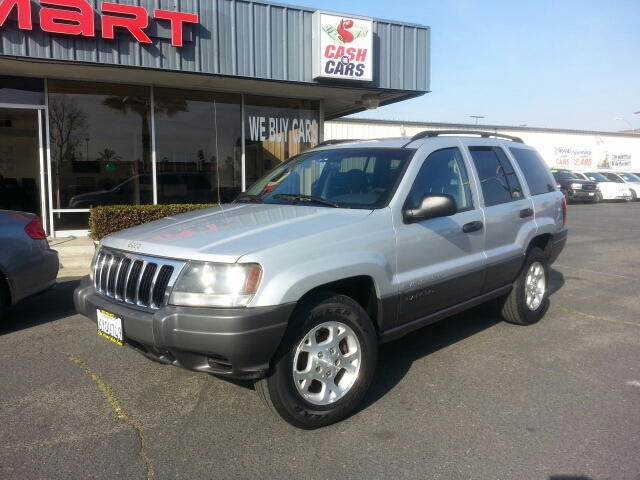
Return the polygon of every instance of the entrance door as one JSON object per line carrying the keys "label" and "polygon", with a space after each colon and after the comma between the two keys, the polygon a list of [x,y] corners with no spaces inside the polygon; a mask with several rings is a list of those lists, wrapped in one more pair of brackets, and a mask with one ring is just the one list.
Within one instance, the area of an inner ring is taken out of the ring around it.
{"label": "entrance door", "polygon": [[46,217],[42,211],[42,180],[40,176],[42,161],[42,136],[40,132],[42,124],[39,120],[40,110],[36,109],[0,107],[0,208],[30,212],[37,214],[46,222]]}

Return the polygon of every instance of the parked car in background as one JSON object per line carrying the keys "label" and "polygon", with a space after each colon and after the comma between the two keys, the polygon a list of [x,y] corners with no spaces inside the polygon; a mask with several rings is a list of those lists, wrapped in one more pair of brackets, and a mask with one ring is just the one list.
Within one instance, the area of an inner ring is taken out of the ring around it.
{"label": "parked car in background", "polygon": [[0,210],[0,319],[2,321],[4,309],[28,297],[48,290],[55,287],[59,266],[58,252],[50,249],[46,235],[38,216],[32,213],[4,210]]}
{"label": "parked car in background", "polygon": [[555,180],[558,184],[567,201],[594,203],[598,203],[601,198],[597,182],[583,179],[577,176],[573,171],[566,169],[559,169],[553,168],[551,171]]}
{"label": "parked car in background", "polygon": [[633,202],[640,198],[640,178],[630,173],[619,171],[597,169],[599,170],[592,170],[584,173],[588,176],[592,173],[599,173],[614,182],[619,184],[623,184],[630,189]]}
{"label": "parked car in background", "polygon": [[[160,172],[157,177],[157,195],[158,203],[164,204],[175,203],[215,203],[217,199],[213,191],[212,185],[205,172]],[[69,202],[69,208],[88,208],[92,206],[153,204],[153,179],[151,174],[143,174],[134,176],[124,181],[112,189],[85,193],[73,196]]]}
{"label": "parked car in background", "polygon": [[579,171],[573,172],[579,177],[588,180],[597,182],[599,187],[599,193],[600,201],[611,200],[619,200],[630,201],[632,197],[630,189],[623,184],[617,183],[609,179],[600,173],[594,172],[587,173]]}

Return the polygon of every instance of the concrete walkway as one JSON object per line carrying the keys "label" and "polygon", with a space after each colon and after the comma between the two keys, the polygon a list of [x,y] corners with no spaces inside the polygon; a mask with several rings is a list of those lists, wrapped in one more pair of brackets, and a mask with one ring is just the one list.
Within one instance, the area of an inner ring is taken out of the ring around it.
{"label": "concrete walkway", "polygon": [[87,275],[89,272],[91,262],[95,249],[93,240],[87,236],[79,237],[70,236],[72,237],[50,238],[48,240],[51,248],[58,251],[60,266],[58,278],[71,277],[79,277]]}

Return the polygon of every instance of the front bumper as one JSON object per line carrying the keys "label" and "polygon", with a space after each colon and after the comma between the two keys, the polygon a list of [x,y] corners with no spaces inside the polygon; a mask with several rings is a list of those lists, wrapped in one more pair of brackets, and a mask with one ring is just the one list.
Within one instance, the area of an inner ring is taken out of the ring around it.
{"label": "front bumper", "polygon": [[97,324],[97,310],[102,309],[122,318],[125,343],[151,359],[187,369],[233,378],[259,378],[267,373],[271,361],[282,339],[295,303],[270,307],[223,309],[167,306],[153,312],[140,310],[121,303],[112,301],[96,293],[92,283],[87,275],[74,293],[74,302],[76,310]]}
{"label": "front bumper", "polygon": [[573,201],[592,201],[601,192],[597,191],[589,191],[589,192],[578,190],[568,190],[568,198]]}

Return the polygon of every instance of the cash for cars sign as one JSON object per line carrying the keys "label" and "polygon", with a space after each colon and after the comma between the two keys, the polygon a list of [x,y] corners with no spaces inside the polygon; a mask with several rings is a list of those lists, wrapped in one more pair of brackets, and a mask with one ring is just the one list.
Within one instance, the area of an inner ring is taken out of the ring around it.
{"label": "cash for cars sign", "polygon": [[357,81],[373,81],[373,23],[371,19],[365,19],[348,16],[341,16],[315,12],[313,20],[314,25],[313,38],[313,79],[326,78]]}

